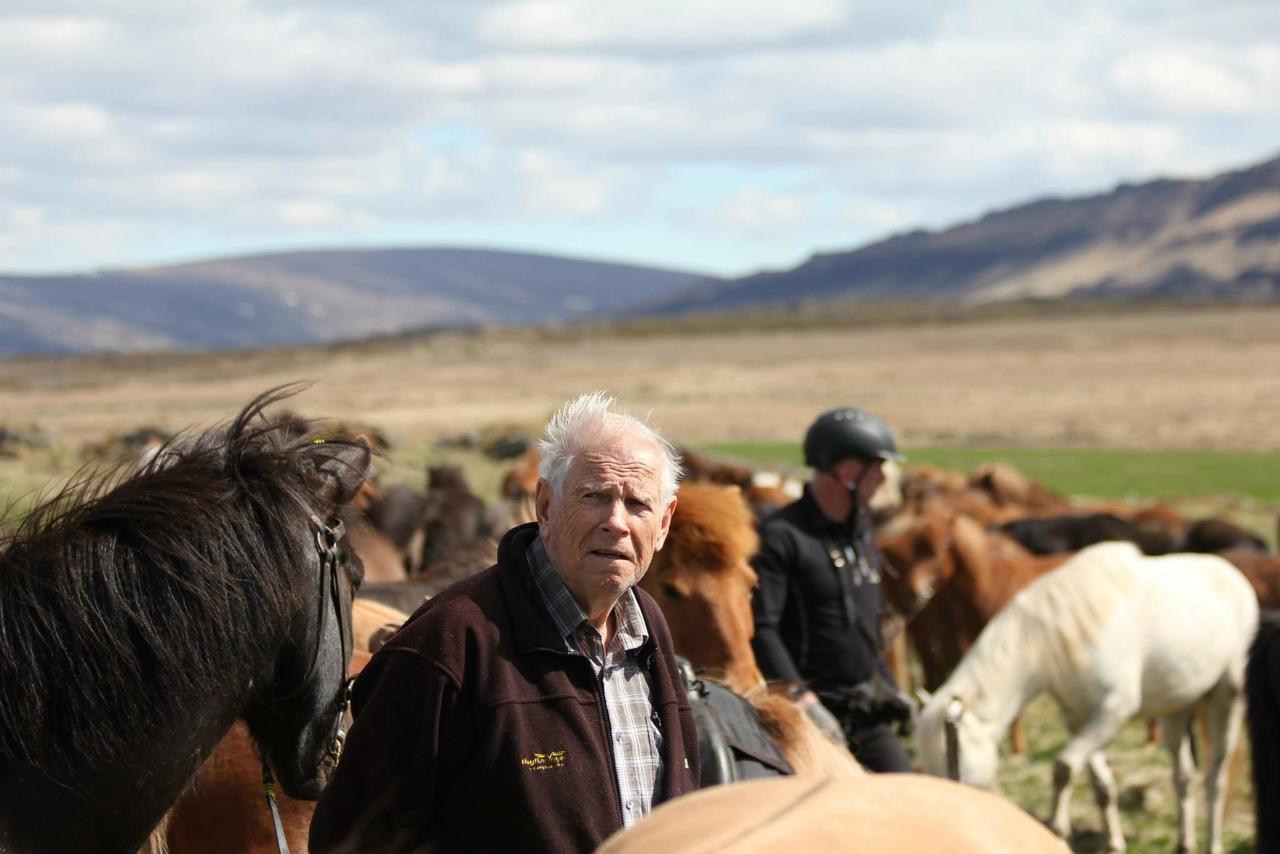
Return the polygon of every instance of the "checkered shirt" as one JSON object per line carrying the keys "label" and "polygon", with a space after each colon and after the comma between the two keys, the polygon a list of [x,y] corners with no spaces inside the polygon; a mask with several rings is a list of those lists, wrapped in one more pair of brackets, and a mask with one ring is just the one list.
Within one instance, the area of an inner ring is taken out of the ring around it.
{"label": "checkered shirt", "polygon": [[661,756],[662,734],[657,725],[648,673],[634,652],[649,639],[646,625],[633,591],[629,589],[616,603],[610,617],[614,627],[607,650],[600,635],[551,564],[542,540],[539,536],[528,551],[528,559],[535,583],[565,643],[567,653],[588,658],[604,690],[607,729],[612,739],[613,764],[624,827],[630,827],[651,811],[655,792],[663,773]]}

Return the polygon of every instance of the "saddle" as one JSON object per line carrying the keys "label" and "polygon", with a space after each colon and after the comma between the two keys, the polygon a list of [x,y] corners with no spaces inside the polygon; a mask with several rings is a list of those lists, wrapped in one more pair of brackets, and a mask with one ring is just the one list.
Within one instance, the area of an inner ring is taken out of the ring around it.
{"label": "saddle", "polygon": [[698,679],[688,659],[677,657],[677,663],[684,681],[698,735],[700,766],[699,788],[704,788],[715,785],[745,780],[788,775],[793,775],[794,771],[767,733],[757,712],[746,699],[711,679]]}

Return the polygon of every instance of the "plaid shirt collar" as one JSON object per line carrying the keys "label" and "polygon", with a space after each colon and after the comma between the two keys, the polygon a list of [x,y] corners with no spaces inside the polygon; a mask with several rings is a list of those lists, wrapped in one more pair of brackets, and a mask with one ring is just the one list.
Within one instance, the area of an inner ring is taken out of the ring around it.
{"label": "plaid shirt collar", "polygon": [[[575,640],[575,635],[580,631],[596,632],[583,610],[573,597],[568,587],[552,565],[540,534],[528,549],[527,558],[536,587],[565,644],[566,652],[573,654],[583,654]],[[615,605],[612,614],[615,619],[615,629],[612,643],[619,643],[624,651],[636,649],[648,641],[647,628],[633,590],[628,588]]]}

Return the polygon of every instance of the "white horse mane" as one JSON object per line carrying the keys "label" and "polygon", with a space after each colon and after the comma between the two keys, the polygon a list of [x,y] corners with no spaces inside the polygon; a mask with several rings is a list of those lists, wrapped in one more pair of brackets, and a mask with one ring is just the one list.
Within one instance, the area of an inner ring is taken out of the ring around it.
{"label": "white horse mane", "polygon": [[1085,659],[1105,629],[1119,603],[1123,601],[1137,579],[1133,570],[1143,559],[1141,552],[1130,542],[1107,542],[1088,547],[1060,567],[1043,575],[1019,592],[989,623],[949,680],[947,694],[972,704],[984,697],[1001,697],[1007,690],[1012,669],[1021,670],[1031,655],[1044,665],[1046,684],[1053,684],[1061,674],[1084,669]]}

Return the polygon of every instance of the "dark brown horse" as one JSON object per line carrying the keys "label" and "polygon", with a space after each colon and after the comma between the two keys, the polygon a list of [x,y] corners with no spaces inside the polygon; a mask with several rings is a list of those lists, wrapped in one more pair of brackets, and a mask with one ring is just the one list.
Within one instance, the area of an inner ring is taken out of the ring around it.
{"label": "dark brown horse", "polygon": [[[153,836],[149,854],[225,854],[276,854],[278,848],[274,824],[264,797],[260,755],[246,727],[238,723],[224,738],[171,811],[160,829]],[[352,607],[353,652],[349,669],[352,676],[358,674],[388,635],[403,624],[409,615],[372,601],[357,599]],[[290,851],[305,852],[310,824],[315,805],[314,801],[296,799],[277,791],[277,802],[283,829]]]}
{"label": "dark brown horse", "polygon": [[494,536],[501,536],[510,526],[494,520],[484,502],[472,492],[461,467],[450,464],[435,464],[428,468],[427,487],[424,513],[425,539],[421,572],[429,575],[438,570],[439,565],[449,560],[457,552]]}
{"label": "dark brown horse", "polygon": [[[265,799],[261,758],[247,726],[237,721],[202,766],[197,775],[170,812],[159,830],[153,835],[149,854],[227,854],[276,854],[279,850],[274,822]],[[281,824],[290,851],[304,852],[315,802],[293,798],[282,792],[275,792]],[[371,656],[358,648],[352,655],[349,671],[357,675]]]}
{"label": "dark brown horse", "polygon": [[1273,555],[1250,548],[1235,548],[1217,553],[1237,567],[1253,587],[1261,608],[1271,610],[1280,610],[1280,555]]}
{"label": "dark brown horse", "polygon": [[1251,649],[1246,675],[1247,711],[1252,760],[1257,836],[1257,851],[1269,854],[1280,852],[1280,812],[1275,808],[1280,801],[1280,611],[1263,611],[1261,617],[1258,632]]}
{"label": "dark brown horse", "polygon": [[1251,550],[1264,554],[1270,550],[1264,540],[1228,520],[1217,518],[1208,518],[1195,521],[1187,529],[1183,550],[1190,552],[1216,553],[1234,549]]}
{"label": "dark brown horse", "polygon": [[348,557],[342,522],[370,464],[370,451],[363,443],[295,441],[260,416],[282,394],[269,393],[254,400],[230,425],[167,447],[143,467],[98,479],[84,478],[30,514],[3,543],[0,565],[0,846],[6,852],[134,852],[237,718],[244,718],[286,792],[314,799],[328,777],[350,650],[350,601],[361,567]]}

